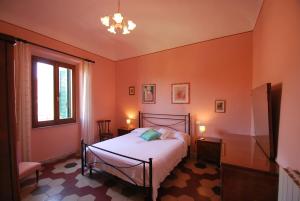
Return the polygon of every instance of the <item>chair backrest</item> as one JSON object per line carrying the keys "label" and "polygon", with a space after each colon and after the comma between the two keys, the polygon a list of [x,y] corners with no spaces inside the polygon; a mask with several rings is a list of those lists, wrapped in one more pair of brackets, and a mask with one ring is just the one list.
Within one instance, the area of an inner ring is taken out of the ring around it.
{"label": "chair backrest", "polygon": [[111,120],[99,120],[97,121],[98,127],[99,135],[104,134],[106,134],[110,133],[110,124]]}

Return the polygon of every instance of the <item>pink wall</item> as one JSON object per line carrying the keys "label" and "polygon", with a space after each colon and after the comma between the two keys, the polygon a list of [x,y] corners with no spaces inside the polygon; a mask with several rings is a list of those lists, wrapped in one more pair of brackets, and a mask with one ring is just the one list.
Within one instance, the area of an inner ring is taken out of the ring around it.
{"label": "pink wall", "polygon": [[[116,115],[118,127],[124,126],[125,122],[126,116],[134,116],[136,119],[138,110],[146,112],[165,113],[179,113],[184,114],[190,112],[193,118],[193,126],[195,121],[199,120],[207,125],[207,135],[218,135],[225,132],[229,133],[244,134],[249,134],[251,125],[251,102],[250,95],[252,76],[252,32],[245,33],[213,40],[147,55],[116,62]],[[191,84],[191,104],[171,104],[171,83],[181,83],[188,82]],[[141,85],[145,83],[155,83],[157,87],[157,97],[156,104],[141,104]],[[214,112],[214,103],[215,99],[226,99],[227,103],[227,112],[224,114]],[[128,87],[132,85],[136,87],[136,96],[128,96]]]}
{"label": "pink wall", "polygon": [[[55,49],[75,55],[87,58],[95,61],[92,71],[93,73],[93,91],[94,95],[93,99],[94,107],[94,120],[105,118],[112,119],[114,129],[115,105],[115,63],[112,61],[72,46],[50,38],[28,30],[0,21],[0,33],[8,34]],[[80,123],[74,123],[76,124],[71,124],[51,127],[32,129],[32,159],[35,161],[43,161],[56,158],[79,151],[80,137]],[[96,133],[96,127],[95,129],[95,135]],[[77,112],[79,112],[78,108]]]}
{"label": "pink wall", "polygon": [[299,77],[300,73],[300,13],[300,0],[265,0],[253,34],[253,87],[254,87],[266,82],[270,82],[276,84],[282,83],[282,89],[281,110],[279,134],[278,156],[277,161],[284,167],[289,166],[295,168],[300,169],[299,151],[300,133],[299,135],[300,127],[299,121],[300,117],[300,111],[299,107],[300,99],[300,81]]}
{"label": "pink wall", "polygon": [[[264,4],[253,33],[250,32],[199,43],[143,56],[116,62],[104,58],[72,46],[19,27],[0,21],[0,32],[16,36],[59,50],[91,59],[96,61],[93,70],[94,113],[95,119],[108,118],[116,121],[114,128],[124,126],[127,115],[136,117],[138,110],[152,112],[184,113],[191,112],[194,121],[199,120],[207,125],[207,135],[217,135],[224,132],[242,134],[250,133],[251,109],[250,89],[265,82],[282,83],[283,87],[278,154],[278,162],[284,166],[289,166],[300,169],[300,162],[297,158],[300,126],[298,122],[300,113],[298,105],[300,101],[299,85],[300,65],[300,42],[299,38],[300,32],[299,20],[300,16],[300,2],[296,0],[265,0]],[[32,152],[33,160],[46,160],[77,151],[79,147],[80,125],[76,123],[62,126],[34,129],[32,131]],[[191,82],[191,105],[171,105],[171,83],[177,82]],[[142,83],[157,83],[157,104],[141,105],[141,87]],[[214,99],[227,99],[227,110],[225,114],[214,113]],[[136,96],[128,96],[128,88],[131,84],[136,87]]]}

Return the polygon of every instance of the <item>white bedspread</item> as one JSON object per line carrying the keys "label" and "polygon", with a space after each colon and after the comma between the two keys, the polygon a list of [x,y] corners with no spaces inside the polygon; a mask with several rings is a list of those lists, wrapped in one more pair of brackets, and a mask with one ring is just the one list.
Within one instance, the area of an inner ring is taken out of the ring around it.
{"label": "white bedspread", "polygon": [[[142,160],[149,161],[149,158],[153,158],[153,174],[152,178],[153,192],[153,200],[156,200],[158,191],[160,184],[170,173],[176,166],[187,154],[188,140],[189,142],[188,136],[183,139],[171,139],[147,141],[144,140],[139,137],[140,134],[132,132],[132,133],[101,142],[94,144],[93,146],[105,149],[110,151]],[[136,161],[108,153],[92,147],[87,150],[93,152],[103,160],[115,166],[125,166],[137,164],[138,162]],[[142,165],[132,168],[122,169],[126,174],[133,178],[136,183],[141,186],[143,185],[143,166]],[[133,183],[132,181],[115,169],[106,165],[98,164],[97,167],[118,177],[128,182]],[[146,185],[149,186],[149,169],[147,164],[146,169]],[[97,158],[89,154],[89,161]]]}

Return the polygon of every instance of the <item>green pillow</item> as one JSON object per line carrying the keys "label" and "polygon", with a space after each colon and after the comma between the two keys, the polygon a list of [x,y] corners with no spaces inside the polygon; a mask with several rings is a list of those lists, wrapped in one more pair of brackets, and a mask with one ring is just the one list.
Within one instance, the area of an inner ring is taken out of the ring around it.
{"label": "green pillow", "polygon": [[155,139],[159,138],[161,134],[155,130],[151,129],[150,129],[146,131],[145,131],[140,137],[147,141],[155,140]]}

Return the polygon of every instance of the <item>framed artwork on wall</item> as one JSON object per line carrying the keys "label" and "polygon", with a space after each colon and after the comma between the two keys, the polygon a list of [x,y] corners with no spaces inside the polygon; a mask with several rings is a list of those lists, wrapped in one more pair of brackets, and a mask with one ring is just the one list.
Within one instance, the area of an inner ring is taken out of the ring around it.
{"label": "framed artwork on wall", "polygon": [[143,84],[142,89],[142,100],[143,104],[155,104],[156,102],[156,85],[154,84]]}
{"label": "framed artwork on wall", "polygon": [[171,100],[172,104],[189,104],[190,102],[190,83],[176,83],[171,85]]}
{"label": "framed artwork on wall", "polygon": [[135,95],[135,87],[133,86],[129,86],[129,95]]}
{"label": "framed artwork on wall", "polygon": [[225,113],[226,111],[226,101],[224,100],[216,100],[215,103],[215,112],[218,113]]}

